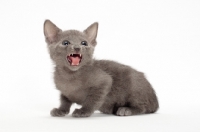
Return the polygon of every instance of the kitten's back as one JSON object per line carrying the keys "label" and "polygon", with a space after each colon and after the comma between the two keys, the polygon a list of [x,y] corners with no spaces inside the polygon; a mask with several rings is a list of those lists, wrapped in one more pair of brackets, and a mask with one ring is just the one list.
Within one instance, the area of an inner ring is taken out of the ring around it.
{"label": "kitten's back", "polygon": [[[148,82],[143,73],[138,71],[134,69],[129,66],[118,63],[113,61],[105,60],[95,60],[94,62],[94,66],[98,67],[103,70],[111,76],[113,80],[113,82],[110,94],[108,94],[109,98],[109,100],[107,100],[108,103],[113,104],[119,104],[123,106],[130,102],[132,102],[138,104],[145,104],[145,113],[150,113],[154,112],[159,108],[158,103],[156,95],[150,83]],[[111,94],[114,93],[116,94]]]}

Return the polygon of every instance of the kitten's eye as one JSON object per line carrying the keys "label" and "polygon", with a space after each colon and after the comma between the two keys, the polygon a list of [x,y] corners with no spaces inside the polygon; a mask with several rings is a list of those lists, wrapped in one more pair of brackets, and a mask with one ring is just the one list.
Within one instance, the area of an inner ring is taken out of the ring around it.
{"label": "kitten's eye", "polygon": [[82,40],[81,45],[87,46],[88,45],[86,41],[83,41]]}
{"label": "kitten's eye", "polygon": [[66,45],[66,46],[70,44],[71,43],[67,40],[64,40],[62,43],[62,45]]}

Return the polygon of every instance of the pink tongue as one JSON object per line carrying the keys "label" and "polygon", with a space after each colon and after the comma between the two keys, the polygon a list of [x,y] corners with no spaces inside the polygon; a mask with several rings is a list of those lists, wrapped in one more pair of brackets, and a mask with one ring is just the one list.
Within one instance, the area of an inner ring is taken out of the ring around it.
{"label": "pink tongue", "polygon": [[79,65],[80,59],[79,57],[70,57],[72,62],[71,65],[75,66]]}

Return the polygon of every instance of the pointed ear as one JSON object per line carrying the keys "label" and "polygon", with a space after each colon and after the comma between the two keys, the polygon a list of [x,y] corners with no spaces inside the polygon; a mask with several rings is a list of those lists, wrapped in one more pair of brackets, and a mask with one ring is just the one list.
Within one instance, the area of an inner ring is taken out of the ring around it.
{"label": "pointed ear", "polygon": [[58,37],[59,33],[63,32],[54,24],[49,20],[45,20],[44,25],[44,34],[46,38],[47,43],[49,43],[49,44],[57,41],[58,39]]}
{"label": "pointed ear", "polygon": [[85,30],[84,29],[84,33],[88,36],[89,40],[94,47],[96,44],[96,40],[98,29],[98,23],[96,22],[91,25]]}

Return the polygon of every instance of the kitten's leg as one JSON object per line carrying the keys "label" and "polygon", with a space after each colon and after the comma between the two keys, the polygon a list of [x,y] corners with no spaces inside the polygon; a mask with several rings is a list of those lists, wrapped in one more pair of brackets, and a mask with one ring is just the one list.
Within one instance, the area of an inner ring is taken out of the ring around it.
{"label": "kitten's leg", "polygon": [[116,112],[116,109],[114,112],[115,107],[114,109],[114,104],[108,103],[108,102],[106,99],[104,103],[99,109],[100,111],[105,114],[112,114]]}
{"label": "kitten's leg", "polygon": [[63,95],[61,93],[60,100],[61,103],[59,108],[54,108],[53,111],[52,109],[50,113],[52,116],[56,116],[60,117],[64,116],[69,113],[69,112],[72,102],[67,99],[69,98],[67,98]]}
{"label": "kitten's leg", "polygon": [[78,109],[75,109],[75,110],[72,115],[74,117],[88,117],[96,110],[100,108],[103,103],[104,99],[108,92],[108,87],[103,88],[103,87],[99,88],[91,88],[88,95],[86,99],[82,105],[82,108]]}

